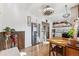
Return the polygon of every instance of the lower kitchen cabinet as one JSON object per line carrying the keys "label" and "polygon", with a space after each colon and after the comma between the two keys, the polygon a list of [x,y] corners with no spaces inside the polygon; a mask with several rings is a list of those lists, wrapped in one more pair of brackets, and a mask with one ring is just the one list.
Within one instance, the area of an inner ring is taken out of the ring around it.
{"label": "lower kitchen cabinet", "polygon": [[74,49],[69,47],[66,47],[66,56],[79,56],[79,50]]}

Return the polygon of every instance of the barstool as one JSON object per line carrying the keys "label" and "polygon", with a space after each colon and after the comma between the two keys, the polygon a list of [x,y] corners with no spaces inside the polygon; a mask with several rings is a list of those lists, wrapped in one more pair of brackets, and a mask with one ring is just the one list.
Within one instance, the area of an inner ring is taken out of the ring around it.
{"label": "barstool", "polygon": [[64,48],[58,45],[54,45],[52,48],[52,54],[55,56],[59,56],[60,53],[62,56],[63,49],[61,48]]}

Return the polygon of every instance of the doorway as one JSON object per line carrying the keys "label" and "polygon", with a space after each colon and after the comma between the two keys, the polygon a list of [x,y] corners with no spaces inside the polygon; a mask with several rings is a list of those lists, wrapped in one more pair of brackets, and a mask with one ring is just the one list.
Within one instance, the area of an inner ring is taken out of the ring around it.
{"label": "doorway", "polygon": [[46,40],[49,39],[49,34],[50,36],[49,31],[50,27],[49,29],[49,23],[45,22],[42,22],[42,29],[43,37],[44,41],[48,41]]}
{"label": "doorway", "polygon": [[32,46],[36,45],[37,43],[37,24],[35,23],[31,23],[31,42]]}

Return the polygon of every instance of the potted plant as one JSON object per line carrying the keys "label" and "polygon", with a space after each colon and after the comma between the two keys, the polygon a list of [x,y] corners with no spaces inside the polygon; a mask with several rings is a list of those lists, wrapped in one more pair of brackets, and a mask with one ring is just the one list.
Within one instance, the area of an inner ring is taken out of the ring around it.
{"label": "potted plant", "polygon": [[73,27],[67,32],[68,38],[69,36],[69,40],[68,44],[73,44],[75,40],[74,41],[74,36],[75,32],[76,32],[74,28]]}
{"label": "potted plant", "polygon": [[71,38],[73,38],[75,31],[74,27],[73,29],[72,27],[67,33],[67,35]]}
{"label": "potted plant", "polygon": [[15,33],[16,32],[14,28],[13,29],[12,27],[11,32]]}
{"label": "potted plant", "polygon": [[7,42],[11,34],[11,28],[9,27],[5,27],[7,28],[3,29],[5,33],[5,35],[4,33],[6,40],[5,38],[6,46],[6,50],[8,47]]}
{"label": "potted plant", "polygon": [[7,27],[4,29],[5,35],[10,35],[11,33],[11,28],[9,27]]}

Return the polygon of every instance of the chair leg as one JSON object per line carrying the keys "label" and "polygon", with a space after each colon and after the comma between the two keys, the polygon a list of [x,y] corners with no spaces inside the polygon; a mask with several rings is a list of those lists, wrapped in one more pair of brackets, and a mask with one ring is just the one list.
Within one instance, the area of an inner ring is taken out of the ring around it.
{"label": "chair leg", "polygon": [[54,51],[52,52],[53,56],[57,56],[58,55],[57,52]]}
{"label": "chair leg", "polygon": [[55,52],[54,51],[52,52],[53,56],[55,56]]}

